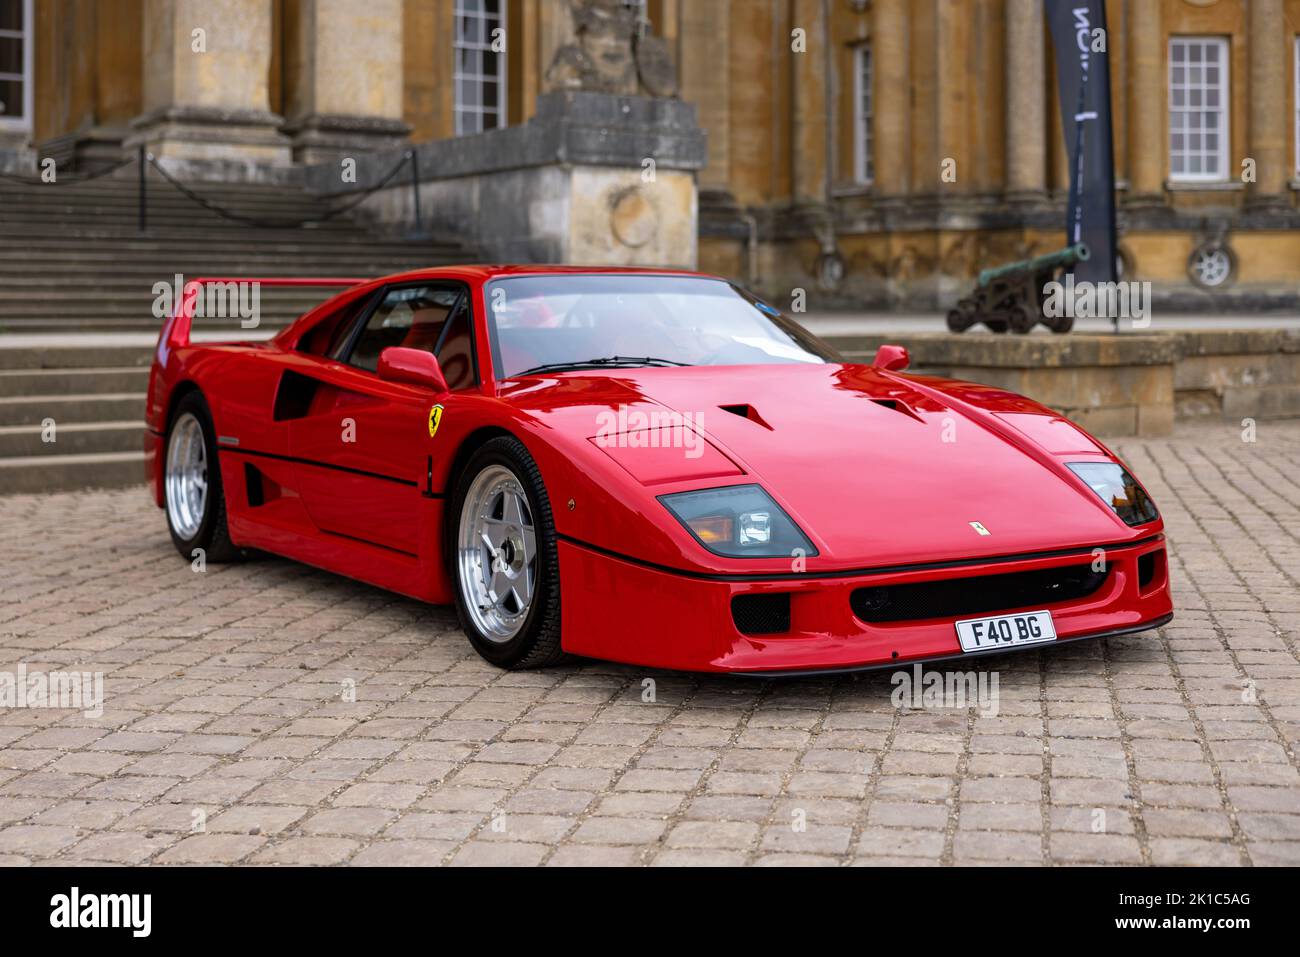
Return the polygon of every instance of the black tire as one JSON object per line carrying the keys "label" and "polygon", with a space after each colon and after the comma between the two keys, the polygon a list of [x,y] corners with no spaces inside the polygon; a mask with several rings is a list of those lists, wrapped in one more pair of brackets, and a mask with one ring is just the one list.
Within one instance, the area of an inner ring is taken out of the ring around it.
{"label": "black tire", "polygon": [[[561,595],[555,527],[548,495],[538,467],[522,442],[511,436],[501,436],[488,441],[474,453],[459,477],[446,516],[446,552],[459,620],[472,646],[488,662],[509,670],[545,667],[562,662],[566,657],[561,647],[560,608]],[[533,598],[523,625],[513,637],[504,641],[491,640],[480,630],[467,610],[467,593],[458,556],[458,538],[466,498],[476,477],[489,466],[504,466],[514,474],[527,498],[537,544],[537,574]]]}
{"label": "black tire", "polygon": [[[169,532],[176,549],[188,560],[194,560],[194,549],[203,549],[205,561],[218,563],[242,560],[244,552],[231,542],[227,524],[227,512],[217,453],[217,445],[211,415],[206,402],[201,393],[193,391],[182,398],[172,413],[163,447],[165,475],[172,434],[177,422],[187,413],[192,414],[200,425],[204,441],[207,489],[204,504],[204,515],[195,534],[188,538],[177,531],[169,510],[167,515]],[[165,495],[164,508],[169,509]]]}

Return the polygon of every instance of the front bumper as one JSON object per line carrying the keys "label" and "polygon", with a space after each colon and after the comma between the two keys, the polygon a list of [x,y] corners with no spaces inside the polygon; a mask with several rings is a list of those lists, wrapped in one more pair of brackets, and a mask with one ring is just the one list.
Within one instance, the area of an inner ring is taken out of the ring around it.
{"label": "front bumper", "polygon": [[[679,670],[760,674],[843,671],[976,655],[962,652],[953,622],[971,615],[872,624],[857,618],[850,605],[850,593],[864,586],[897,585],[1055,568],[1094,560],[1091,549],[1038,556],[828,576],[803,575],[767,580],[735,576],[697,576],[646,565],[563,538],[559,543],[563,648],[574,654],[644,666]],[[1137,543],[1104,548],[1109,574],[1099,590],[1076,600],[1001,610],[993,614],[1046,608],[1051,611],[1059,642],[1126,633],[1162,625],[1172,614],[1166,561],[1158,560],[1154,577],[1139,585],[1138,559],[1166,549],[1163,534]],[[733,596],[766,592],[790,594],[790,628],[781,634],[742,635],[732,616]]]}

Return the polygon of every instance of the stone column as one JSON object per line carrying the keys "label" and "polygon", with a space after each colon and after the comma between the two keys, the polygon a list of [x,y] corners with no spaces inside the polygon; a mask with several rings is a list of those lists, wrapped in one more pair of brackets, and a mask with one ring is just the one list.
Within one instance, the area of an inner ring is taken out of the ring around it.
{"label": "stone column", "polygon": [[1166,115],[1167,87],[1164,71],[1164,51],[1166,40],[1160,16],[1161,4],[1129,2],[1126,6],[1126,43],[1128,59],[1127,97],[1129,194],[1125,202],[1135,205],[1159,205],[1164,203],[1164,172],[1166,165],[1168,136]]}
{"label": "stone column", "polygon": [[233,163],[240,165],[286,165],[290,158],[287,140],[277,131],[282,118],[269,110],[268,76],[272,38],[272,14],[270,0],[145,0],[143,22],[143,113],[132,121],[133,132],[126,142],[127,148],[143,142],[157,157],[168,160]]}
{"label": "stone column", "polygon": [[1035,201],[1045,198],[1047,160],[1046,141],[1045,35],[1042,0],[1005,0],[1005,93],[1006,141],[1005,145],[1006,197],[1011,202]]}
{"label": "stone column", "polygon": [[[1287,112],[1286,87],[1291,78],[1287,65],[1287,47],[1292,41],[1286,30],[1282,0],[1253,0],[1248,4],[1249,26],[1249,118],[1247,154],[1256,164],[1256,181],[1248,185],[1247,206],[1253,208],[1284,208],[1289,206],[1287,195],[1288,170],[1286,164],[1288,125],[1292,118]],[[1230,158],[1230,172],[1235,164]]]}
{"label": "stone column", "polygon": [[708,132],[708,162],[698,175],[701,190],[724,191],[728,189],[730,160],[730,71],[725,60],[729,49],[730,0],[709,0],[709,2],[691,2],[682,4],[679,41],[680,57],[679,70],[681,98],[696,105],[699,125]]}
{"label": "stone column", "polygon": [[873,191],[883,197],[900,197],[908,193],[910,152],[909,37],[908,0],[876,0],[872,7],[871,48],[873,75],[872,105],[874,116],[873,128],[874,174]]}
{"label": "stone column", "polygon": [[[363,152],[397,147],[403,144],[411,129],[403,120],[403,0],[301,0],[298,28],[297,74],[291,87],[286,131],[293,136],[294,159],[302,164],[329,163]],[[449,41],[443,51],[448,58],[453,54]]]}
{"label": "stone column", "polygon": [[792,52],[793,64],[793,140],[792,173],[795,204],[820,205],[825,201],[827,165],[830,161],[826,133],[827,125],[826,46],[829,41],[823,0],[794,0],[792,27],[803,29],[807,48],[802,52]]}

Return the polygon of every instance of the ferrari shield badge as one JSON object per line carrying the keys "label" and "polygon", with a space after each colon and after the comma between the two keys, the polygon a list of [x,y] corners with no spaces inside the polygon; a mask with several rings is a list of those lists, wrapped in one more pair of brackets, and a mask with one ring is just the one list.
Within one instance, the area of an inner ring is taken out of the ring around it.
{"label": "ferrari shield badge", "polygon": [[444,409],[443,405],[439,404],[431,407],[428,419],[428,431],[431,438],[435,436],[439,428]]}

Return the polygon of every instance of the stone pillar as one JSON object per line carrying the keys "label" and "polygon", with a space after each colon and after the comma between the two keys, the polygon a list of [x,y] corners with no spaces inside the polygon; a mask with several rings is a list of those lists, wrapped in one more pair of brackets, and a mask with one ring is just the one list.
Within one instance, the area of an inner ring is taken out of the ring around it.
{"label": "stone pillar", "polygon": [[268,74],[271,57],[272,15],[270,0],[145,0],[143,22],[143,89],[144,113],[132,120],[133,133],[126,142],[128,148],[142,142],[160,159],[250,165],[288,165],[290,155],[286,138],[277,130],[283,120],[269,110]]}
{"label": "stone pillar", "polygon": [[730,168],[730,72],[723,58],[729,51],[730,0],[709,0],[709,2],[690,2],[682,5],[679,44],[680,54],[679,73],[682,99],[695,104],[700,125],[708,134],[708,162],[698,175],[701,190],[723,191],[728,188]]}
{"label": "stone pillar", "polygon": [[1045,36],[1042,0],[1005,0],[1005,109],[1006,125],[1005,162],[1006,175],[1005,194],[1009,202],[1041,201],[1045,196],[1047,159],[1046,140]]}
{"label": "stone pillar", "polygon": [[827,139],[827,53],[828,33],[823,0],[794,0],[792,27],[804,30],[806,45],[804,52],[792,52],[793,74],[792,175],[795,204],[819,205],[825,202],[827,165],[830,161]]}
{"label": "stone pillar", "polygon": [[1164,54],[1166,39],[1160,16],[1161,4],[1129,2],[1126,6],[1126,41],[1128,60],[1127,104],[1129,193],[1126,202],[1133,205],[1163,204],[1167,146],[1167,86],[1164,71]]}
{"label": "stone pillar", "polygon": [[1287,47],[1292,41],[1285,24],[1282,0],[1253,0],[1248,4],[1249,26],[1249,118],[1247,154],[1256,164],[1256,181],[1248,185],[1247,206],[1253,208],[1285,208],[1289,206],[1287,195],[1288,172],[1286,163],[1288,127],[1292,118],[1287,109],[1286,85],[1291,78],[1287,65]]}
{"label": "stone pillar", "polygon": [[909,38],[908,0],[876,0],[872,7],[871,48],[873,75],[872,107],[874,114],[873,144],[874,156],[874,174],[873,191],[883,197],[900,197],[908,193],[910,149]]}
{"label": "stone pillar", "polygon": [[[403,0],[301,0],[298,27],[297,75],[289,101],[287,132],[293,136],[294,160],[302,164],[335,163],[341,158],[372,150],[395,148],[403,144],[411,129],[403,120]],[[452,56],[451,44],[445,43],[445,55]]]}

